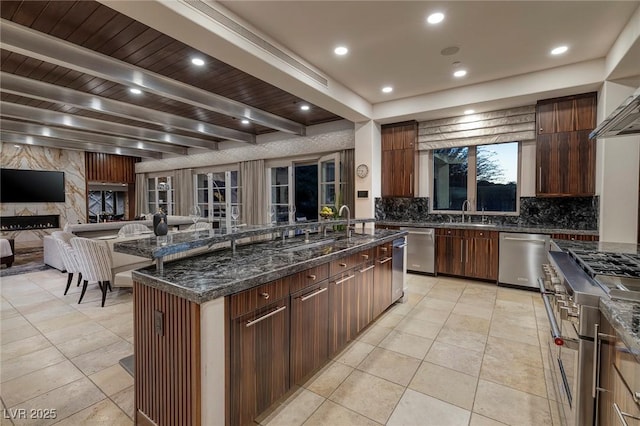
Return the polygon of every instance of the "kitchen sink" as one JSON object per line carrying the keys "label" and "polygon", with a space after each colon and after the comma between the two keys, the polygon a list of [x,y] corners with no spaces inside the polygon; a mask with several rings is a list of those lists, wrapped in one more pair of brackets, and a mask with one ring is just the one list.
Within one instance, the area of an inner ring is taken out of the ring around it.
{"label": "kitchen sink", "polygon": [[475,223],[449,222],[442,222],[442,225],[444,225],[448,227],[467,227],[488,228],[497,226],[496,224],[480,223]]}
{"label": "kitchen sink", "polygon": [[335,243],[337,239],[330,238],[332,239],[326,239],[318,241],[300,244],[293,247],[283,249],[284,252],[295,252],[308,249],[320,247],[331,244]]}

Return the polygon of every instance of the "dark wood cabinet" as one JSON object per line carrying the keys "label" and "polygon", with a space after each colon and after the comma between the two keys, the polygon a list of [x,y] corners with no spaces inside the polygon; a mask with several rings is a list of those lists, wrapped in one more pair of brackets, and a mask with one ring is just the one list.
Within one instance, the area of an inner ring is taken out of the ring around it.
{"label": "dark wood cabinet", "polygon": [[372,318],[375,319],[391,305],[392,299],[392,243],[386,243],[377,248],[376,261],[376,267],[374,270],[374,284],[372,306]]}
{"label": "dark wood cabinet", "polygon": [[396,123],[382,126],[381,132],[382,158],[382,164],[381,181],[382,185],[381,192],[383,197],[388,197],[392,196],[401,197],[414,197],[414,175],[417,138],[417,123],[413,121],[410,122]]}
{"label": "dark wood cabinet", "polygon": [[373,320],[373,302],[374,280],[376,264],[372,258],[361,265],[355,270],[355,295],[356,299],[355,314],[355,332],[358,333],[366,327]]}
{"label": "dark wood cabinet", "polygon": [[588,138],[589,133],[596,127],[596,93],[590,93],[571,97],[539,101],[537,105],[537,122],[538,130],[536,156],[536,195],[541,196],[592,196],[595,192],[595,163],[596,143]]}
{"label": "dark wood cabinet", "polygon": [[436,229],[436,272],[444,274],[469,277],[493,281],[497,280],[498,270],[498,231],[484,231],[461,229],[443,229]]}
{"label": "dark wood cabinet", "polygon": [[292,384],[301,384],[303,379],[323,365],[328,360],[328,323],[329,299],[328,280],[318,283],[291,295],[291,346],[290,355]]}
{"label": "dark wood cabinet", "polygon": [[355,304],[356,302],[354,281],[355,277],[354,269],[350,269],[329,279],[329,313],[328,317],[329,325],[329,335],[328,350],[329,356],[332,356],[345,346],[355,335]]}
{"label": "dark wood cabinet", "polygon": [[536,109],[537,134],[550,134],[595,129],[597,120],[596,114],[597,108],[597,93],[588,93],[560,98],[547,99],[538,101]]}
{"label": "dark wood cabinet", "polygon": [[465,239],[463,230],[451,229],[436,229],[436,272],[438,273],[461,276],[464,276],[464,247]]}
{"label": "dark wood cabinet", "polygon": [[230,424],[244,425],[253,423],[256,416],[265,410],[286,393],[289,388],[290,369],[289,358],[289,298],[287,297],[236,319],[231,322],[230,345],[230,375],[231,387]]}
{"label": "dark wood cabinet", "polygon": [[536,192],[538,196],[592,196],[595,192],[595,167],[596,143],[588,138],[590,130],[581,130],[581,131],[539,135],[537,139],[537,151],[536,155],[537,173]]}

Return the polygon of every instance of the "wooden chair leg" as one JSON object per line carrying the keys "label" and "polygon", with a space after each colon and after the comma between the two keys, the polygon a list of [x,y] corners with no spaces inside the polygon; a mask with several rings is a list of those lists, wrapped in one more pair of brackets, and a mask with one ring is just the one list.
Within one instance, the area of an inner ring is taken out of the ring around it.
{"label": "wooden chair leg", "polygon": [[68,273],[68,278],[66,286],[64,293],[66,296],[69,289],[71,282],[73,278],[73,273]]}
{"label": "wooden chair leg", "polygon": [[101,307],[104,307],[105,301],[106,300],[107,288],[111,286],[110,285],[109,281],[104,281],[101,286],[102,290],[102,303]]}
{"label": "wooden chair leg", "polygon": [[81,293],[80,300],[79,298],[78,304],[80,304],[83,298],[87,288],[88,282],[87,280],[84,280],[83,287]]}

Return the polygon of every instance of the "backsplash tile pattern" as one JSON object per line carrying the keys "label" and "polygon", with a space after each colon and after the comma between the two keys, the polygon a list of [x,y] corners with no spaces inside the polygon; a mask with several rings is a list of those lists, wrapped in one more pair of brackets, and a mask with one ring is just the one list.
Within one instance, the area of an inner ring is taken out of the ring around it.
{"label": "backsplash tile pattern", "polygon": [[[520,197],[520,216],[486,215],[487,220],[494,224],[505,225],[538,226],[579,230],[598,230],[599,197],[564,197],[552,198]],[[396,221],[437,222],[460,221],[460,213],[452,214],[437,214],[429,213],[429,197],[408,198],[402,197],[375,198],[375,216],[376,220]],[[480,221],[481,215],[475,214],[470,217],[473,222]]]}

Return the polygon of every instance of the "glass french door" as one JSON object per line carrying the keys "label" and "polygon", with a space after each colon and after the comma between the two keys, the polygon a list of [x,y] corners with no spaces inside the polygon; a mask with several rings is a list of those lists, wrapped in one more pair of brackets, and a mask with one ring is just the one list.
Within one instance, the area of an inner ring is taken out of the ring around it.
{"label": "glass french door", "polygon": [[324,206],[334,207],[338,209],[343,202],[340,190],[341,178],[341,166],[339,153],[334,153],[321,157],[318,161],[318,206],[321,210]]}

